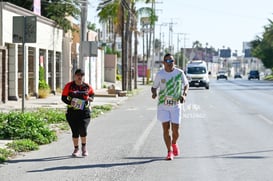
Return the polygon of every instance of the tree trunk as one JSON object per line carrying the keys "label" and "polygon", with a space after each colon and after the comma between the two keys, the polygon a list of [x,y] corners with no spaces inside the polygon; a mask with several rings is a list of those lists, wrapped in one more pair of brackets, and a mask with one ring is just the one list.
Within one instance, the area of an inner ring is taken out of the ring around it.
{"label": "tree trunk", "polygon": [[[128,39],[128,90],[131,91],[132,91],[132,32],[133,24],[131,11],[128,11],[127,25],[128,37],[127,35]],[[133,3],[132,3],[128,5],[130,6],[129,7],[131,6],[131,10],[133,7]]]}
{"label": "tree trunk", "polygon": [[134,89],[137,89],[137,85],[138,71],[138,56],[137,58],[138,54],[138,42],[137,27],[137,21],[138,20],[134,19],[134,57],[133,55],[134,59],[133,58],[134,62]]}

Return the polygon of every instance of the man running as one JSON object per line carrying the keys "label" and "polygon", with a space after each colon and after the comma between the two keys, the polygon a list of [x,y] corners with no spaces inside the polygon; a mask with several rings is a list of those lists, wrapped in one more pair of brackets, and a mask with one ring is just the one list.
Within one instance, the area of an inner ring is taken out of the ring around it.
{"label": "man running", "polygon": [[181,122],[181,104],[185,101],[189,87],[187,78],[182,70],[174,66],[174,59],[171,54],[167,53],[164,57],[163,64],[165,69],[160,70],[156,75],[151,90],[153,100],[157,97],[158,92],[158,99],[157,118],[162,124],[164,141],[167,148],[168,153],[166,159],[169,160],[173,160],[174,156],[179,156],[179,148],[177,142],[179,135],[179,126]]}

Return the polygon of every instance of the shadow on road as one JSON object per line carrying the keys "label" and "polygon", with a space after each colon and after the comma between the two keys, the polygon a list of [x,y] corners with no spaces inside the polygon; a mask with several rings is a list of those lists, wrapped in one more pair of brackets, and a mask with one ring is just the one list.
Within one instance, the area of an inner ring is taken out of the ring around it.
{"label": "shadow on road", "polygon": [[73,170],[82,169],[99,168],[106,168],[124,166],[128,166],[145,164],[150,163],[156,161],[166,160],[164,158],[160,157],[127,157],[123,159],[140,159],[144,161],[122,162],[124,163],[112,163],[106,164],[108,163],[100,164],[83,165],[69,166],[62,166],[46,168],[38,170],[33,170],[27,172],[44,172],[60,170]]}
{"label": "shadow on road", "polygon": [[267,156],[253,155],[249,155],[251,154],[264,153],[273,152],[272,148],[271,150],[265,150],[255,151],[245,152],[231,153],[215,155],[204,156],[200,156],[178,157],[176,157],[182,159],[186,159],[203,158],[220,158],[237,159],[260,159],[271,158],[271,156]]}
{"label": "shadow on road", "polygon": [[[85,165],[66,165],[62,166],[52,167],[36,170],[31,170],[27,172],[46,172],[60,170],[76,170],[80,169],[101,168],[109,168],[114,167],[129,166],[133,166],[145,164],[154,162],[159,161],[165,161],[165,158],[161,157],[125,157],[122,159],[131,160],[138,160],[130,162],[110,163],[91,164]],[[273,148],[268,150],[252,151],[246,152],[228,153],[224,154],[220,154],[203,156],[181,156],[175,157],[175,160],[180,159],[214,159],[218,158],[225,159],[260,159],[273,158],[270,156],[265,156],[257,155],[257,154],[273,152]],[[58,157],[52,157],[36,159],[29,159],[13,160],[7,162],[9,163],[30,162],[37,162],[52,161],[68,159],[74,158],[71,156],[60,156]],[[81,158],[83,157],[78,157]]]}
{"label": "shadow on road", "polygon": [[6,162],[9,163],[13,163],[28,162],[41,162],[48,161],[46,162],[51,161],[56,161],[61,160],[74,158],[70,155],[66,155],[68,156],[63,156],[51,157],[45,158],[29,159],[22,159],[10,160]]}

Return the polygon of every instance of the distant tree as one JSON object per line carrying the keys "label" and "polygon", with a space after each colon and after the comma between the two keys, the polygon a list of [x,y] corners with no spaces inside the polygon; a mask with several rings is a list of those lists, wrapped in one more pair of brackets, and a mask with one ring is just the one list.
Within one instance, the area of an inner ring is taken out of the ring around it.
{"label": "distant tree", "polygon": [[269,20],[270,24],[264,27],[264,31],[265,30],[262,36],[262,37],[257,36],[256,39],[250,42],[252,47],[251,52],[252,56],[259,58],[263,63],[266,68],[272,68],[273,66],[273,21]]}
{"label": "distant tree", "polygon": [[107,30],[109,33],[113,33],[112,48],[114,51],[116,48],[116,40],[117,34],[121,35],[122,34],[121,29],[121,24],[122,26],[121,19],[121,15],[120,17],[121,9],[120,0],[115,0],[114,2],[106,5],[101,8],[98,9],[98,14],[100,24],[101,23],[103,23],[107,26]]}
{"label": "distant tree", "polygon": [[70,30],[74,31],[73,26],[70,20],[67,19],[67,17],[72,17],[76,20],[80,19],[79,18],[80,12],[80,8],[81,4],[76,0],[51,0],[51,3],[49,3],[45,6],[44,11],[45,9],[44,13],[42,10],[42,15],[43,15],[55,21],[59,27],[60,26],[66,33],[69,29]]}
{"label": "distant tree", "polygon": [[8,2],[16,5],[20,7],[22,7],[29,10],[33,10],[33,1],[29,1],[15,0],[5,0],[5,2]]}
{"label": "distant tree", "polygon": [[197,40],[193,42],[192,47],[192,48],[197,49],[203,48],[202,47],[202,43]]}

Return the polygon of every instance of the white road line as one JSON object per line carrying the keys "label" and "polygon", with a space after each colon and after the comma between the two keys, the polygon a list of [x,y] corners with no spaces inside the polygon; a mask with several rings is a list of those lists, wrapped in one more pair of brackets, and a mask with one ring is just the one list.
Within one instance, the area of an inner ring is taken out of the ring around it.
{"label": "white road line", "polygon": [[130,107],[126,109],[128,110],[126,111],[134,111],[138,109],[135,107]]}
{"label": "white road line", "polygon": [[256,115],[266,122],[271,125],[273,124],[273,121],[264,116],[260,114]]}
{"label": "white road line", "polygon": [[144,143],[144,142],[147,138],[151,131],[157,121],[157,117],[155,116],[153,119],[141,135],[138,139],[132,150],[132,153],[130,154],[136,155],[134,154],[138,154],[137,153]]}

